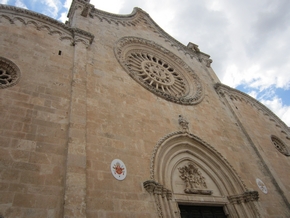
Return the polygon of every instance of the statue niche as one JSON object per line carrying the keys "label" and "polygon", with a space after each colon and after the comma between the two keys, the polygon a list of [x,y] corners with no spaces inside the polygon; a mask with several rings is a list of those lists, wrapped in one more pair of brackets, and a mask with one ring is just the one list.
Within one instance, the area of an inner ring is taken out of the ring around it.
{"label": "statue niche", "polygon": [[205,180],[205,179],[202,175],[202,174],[198,168],[193,162],[189,162],[186,166],[178,168],[180,175],[179,177],[185,182],[186,187],[184,191],[185,193],[190,194],[196,194],[211,195],[213,192],[211,190],[207,190],[207,186]]}

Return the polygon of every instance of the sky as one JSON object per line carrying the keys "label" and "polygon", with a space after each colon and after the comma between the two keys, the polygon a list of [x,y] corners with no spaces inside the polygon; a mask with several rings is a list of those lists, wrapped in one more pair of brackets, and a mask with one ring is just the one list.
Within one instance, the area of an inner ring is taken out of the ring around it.
{"label": "sky", "polygon": [[[286,125],[290,126],[290,21],[290,0],[284,0],[191,0],[91,0],[90,3],[98,9],[117,14],[131,14],[134,7],[138,7],[147,12],[156,23],[166,32],[185,45],[191,42],[198,45],[201,51],[210,55],[213,60],[212,67],[222,83],[246,93],[255,98],[274,112]],[[24,8],[44,14],[65,23],[67,13],[72,0],[0,0],[0,3]]]}

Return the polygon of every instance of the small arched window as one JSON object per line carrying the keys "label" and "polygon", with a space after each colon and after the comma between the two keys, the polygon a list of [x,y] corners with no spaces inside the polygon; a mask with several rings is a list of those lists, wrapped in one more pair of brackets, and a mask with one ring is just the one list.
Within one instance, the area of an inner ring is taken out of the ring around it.
{"label": "small arched window", "polygon": [[286,156],[290,156],[290,155],[286,146],[279,138],[275,136],[271,136],[271,139],[273,144],[278,151]]}

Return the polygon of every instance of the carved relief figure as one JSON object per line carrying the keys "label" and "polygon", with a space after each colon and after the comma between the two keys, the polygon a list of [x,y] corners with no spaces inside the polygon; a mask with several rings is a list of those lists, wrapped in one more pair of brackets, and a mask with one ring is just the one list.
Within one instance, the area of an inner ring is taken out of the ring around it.
{"label": "carved relief figure", "polygon": [[188,129],[188,124],[189,124],[187,120],[181,115],[179,115],[179,117],[178,121],[181,128],[183,132],[188,132],[189,128]]}
{"label": "carved relief figure", "polygon": [[197,166],[192,162],[189,163],[189,164],[183,167],[178,168],[178,169],[180,173],[180,177],[185,183],[186,187],[184,191],[185,193],[192,194],[203,194],[208,195],[212,194],[212,191],[210,190],[205,190],[207,189],[207,185],[206,184],[205,179],[202,175]]}

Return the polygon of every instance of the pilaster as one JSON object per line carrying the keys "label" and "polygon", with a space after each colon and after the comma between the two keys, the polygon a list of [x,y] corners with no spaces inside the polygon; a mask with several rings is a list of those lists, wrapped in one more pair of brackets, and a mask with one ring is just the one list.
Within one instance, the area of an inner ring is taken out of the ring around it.
{"label": "pilaster", "polygon": [[82,218],[86,217],[86,115],[86,95],[87,73],[86,65],[87,53],[87,49],[83,44],[79,44],[74,47],[74,65],[72,71],[71,96],[70,115],[70,120],[67,151],[66,174],[64,203],[64,218],[78,217]]}

